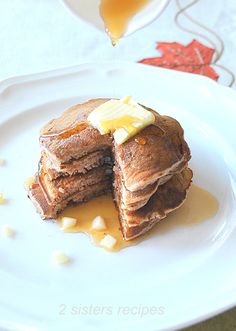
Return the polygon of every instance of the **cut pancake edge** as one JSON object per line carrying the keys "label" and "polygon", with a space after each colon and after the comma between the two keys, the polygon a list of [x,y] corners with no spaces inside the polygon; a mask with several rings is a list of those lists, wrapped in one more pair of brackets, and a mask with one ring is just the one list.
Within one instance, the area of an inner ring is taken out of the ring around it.
{"label": "cut pancake edge", "polygon": [[45,195],[44,191],[42,189],[39,185],[33,188],[29,189],[28,195],[42,219],[47,220],[52,219],[56,219],[59,213],[67,207],[74,204],[78,204],[86,202],[100,195],[111,193],[110,180],[106,180],[108,181],[103,181],[93,185],[89,185],[88,190],[79,191],[75,192],[66,199],[62,200],[58,203],[54,204],[49,202]]}
{"label": "cut pancake edge", "polygon": [[[188,177],[183,181],[182,185],[182,191],[175,192],[175,187],[169,186],[167,191],[163,195],[157,190],[155,194],[151,197],[152,201],[147,203],[143,208],[134,212],[129,215],[125,214],[122,215],[122,211],[120,211],[119,216],[120,222],[122,227],[124,239],[127,240],[131,240],[145,233],[154,226],[164,219],[171,213],[178,209],[183,205],[185,201],[190,187],[192,182],[192,171],[189,167],[182,171],[188,172]],[[171,196],[172,193],[174,193],[176,198],[172,206],[168,206],[169,202],[167,198],[169,194]],[[158,199],[163,199],[162,206],[158,205]],[[156,209],[152,208],[153,203],[156,199]],[[164,188],[167,186],[168,182],[161,187]],[[145,212],[145,209],[149,209],[150,207],[150,212]],[[165,207],[165,200],[167,205]],[[174,177],[179,175],[175,175]]]}

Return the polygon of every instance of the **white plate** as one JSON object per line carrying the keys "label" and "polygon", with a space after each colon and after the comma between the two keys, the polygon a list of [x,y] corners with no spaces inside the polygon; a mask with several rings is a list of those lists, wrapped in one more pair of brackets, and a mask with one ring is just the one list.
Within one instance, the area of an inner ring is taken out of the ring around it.
{"label": "white plate", "polygon": [[[8,199],[7,204],[0,206],[0,217],[2,222],[11,224],[18,232],[14,240],[1,237],[0,244],[1,267],[0,272],[1,294],[0,302],[1,322],[0,327],[6,330],[131,330],[163,330],[176,329],[204,319],[236,304],[236,264],[235,260],[236,242],[236,213],[235,200],[236,158],[235,151],[236,95],[234,91],[221,86],[207,78],[138,64],[122,63],[92,64],[24,77],[10,79],[0,84],[0,156],[8,161],[6,165],[0,168],[0,189]],[[83,234],[63,234],[55,224],[42,222],[27,197],[23,187],[24,180],[36,171],[39,156],[38,137],[40,126],[59,114],[70,105],[93,97],[120,97],[131,94],[139,102],[157,109],[162,113],[176,117],[182,124],[193,155],[191,163],[195,183],[213,193],[220,203],[219,211],[214,218],[190,227],[173,227],[137,245],[113,254],[93,246]],[[75,260],[70,266],[58,268],[50,264],[50,254],[54,248],[61,248]],[[148,306],[149,312],[141,317],[135,313],[135,306]],[[129,312],[126,316],[118,310],[120,306],[128,306]],[[152,306],[163,307],[152,316],[150,310]],[[98,314],[95,305],[108,308]],[[90,304],[95,311],[85,311]]]}
{"label": "white plate", "polygon": [[[86,0],[86,2],[83,0],[61,0],[64,5],[74,14],[78,17],[91,24],[99,29],[104,31],[104,23],[99,13],[99,8],[100,0]],[[138,13],[131,19],[129,23],[126,31],[124,36],[127,36],[142,28],[153,21],[155,19],[161,14],[169,2],[171,0],[153,0],[148,4]]]}

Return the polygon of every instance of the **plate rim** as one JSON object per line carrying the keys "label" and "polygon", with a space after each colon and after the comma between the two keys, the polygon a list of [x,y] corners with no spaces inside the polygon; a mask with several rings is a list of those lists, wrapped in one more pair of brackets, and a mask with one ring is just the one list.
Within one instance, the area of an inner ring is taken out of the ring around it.
{"label": "plate rim", "polygon": [[44,70],[27,74],[10,76],[0,81],[0,96],[4,91],[5,89],[12,85],[33,81],[56,77],[76,73],[86,69],[97,69],[98,66],[103,66],[112,69],[121,69],[127,67],[132,67],[143,68],[140,70],[146,70],[159,72],[163,72],[170,76],[179,76],[179,78],[191,80],[195,81],[200,80],[204,83],[209,86],[211,85],[220,90],[229,93],[232,97],[236,98],[236,91],[231,87],[226,86],[218,83],[209,77],[198,74],[180,71],[145,64],[136,62],[115,60],[113,61],[102,61],[84,61],[79,64],[75,65],[71,65],[58,67],[51,70]]}
{"label": "plate rim", "polygon": [[[97,68],[99,62],[91,62],[74,66],[70,66],[52,70],[47,71],[43,71],[39,73],[11,77],[0,82],[0,96],[10,87],[17,84],[23,84],[27,82],[42,80],[53,77],[58,77],[74,73],[78,73],[82,70],[89,68]],[[167,69],[152,67],[142,64],[135,63],[131,63],[126,61],[116,61],[115,63],[118,67],[123,69],[128,66],[133,66],[139,68],[145,68],[148,70],[154,70],[168,73],[168,75],[181,77],[187,79],[199,80],[203,83],[214,88],[216,88],[223,93],[227,93],[236,100],[236,92],[228,87],[222,86],[213,81],[209,78],[193,74],[179,72]],[[211,311],[200,316],[196,316],[195,318],[175,326],[181,328],[186,327],[205,320],[223,312],[235,306],[236,304],[236,297],[227,303],[229,304],[224,304],[224,306],[216,308]],[[108,61],[102,62],[102,65],[110,67],[114,67],[114,62]],[[165,330],[171,330],[171,328],[166,328]],[[3,110],[0,109],[0,116]],[[236,117],[236,111],[235,114]]]}

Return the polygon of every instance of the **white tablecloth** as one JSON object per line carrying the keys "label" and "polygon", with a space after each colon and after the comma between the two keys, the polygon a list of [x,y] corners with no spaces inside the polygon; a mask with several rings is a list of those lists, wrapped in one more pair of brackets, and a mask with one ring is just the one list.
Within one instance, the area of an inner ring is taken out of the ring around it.
{"label": "white tablecloth", "polygon": [[[72,15],[62,4],[59,0],[0,0],[0,80],[13,76],[54,69],[60,67],[69,66],[85,62],[107,60],[121,60],[136,61],[143,58],[157,55],[155,48],[156,41],[179,41],[186,44],[195,37],[179,29],[175,24],[173,18],[176,11],[175,0],[172,1],[160,18],[147,27],[133,35],[121,40],[118,46],[113,49],[106,34],[83,22]],[[236,0],[200,0],[198,4],[191,9],[191,14],[202,21],[221,36],[225,44],[225,50],[220,62],[236,73],[236,62],[234,58],[236,51]],[[182,0],[183,5],[188,0]]]}

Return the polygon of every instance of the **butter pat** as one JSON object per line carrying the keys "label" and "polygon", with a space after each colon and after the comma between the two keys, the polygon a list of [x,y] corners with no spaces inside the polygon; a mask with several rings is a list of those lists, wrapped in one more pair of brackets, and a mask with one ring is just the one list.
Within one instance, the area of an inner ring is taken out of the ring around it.
{"label": "butter pat", "polygon": [[61,222],[62,224],[61,229],[63,230],[67,230],[74,227],[77,223],[77,219],[69,217],[62,217],[62,222]]}
{"label": "butter pat", "polygon": [[120,100],[111,99],[98,107],[92,111],[88,117],[88,121],[90,122],[92,126],[98,129],[101,134],[113,133],[114,138],[115,142],[119,145],[123,143],[133,136],[137,134],[141,130],[147,126],[155,122],[155,117],[153,113],[147,110],[143,107],[133,101],[131,97],[125,97]]}
{"label": "butter pat", "polygon": [[5,160],[0,158],[0,166],[3,166],[5,164]]}
{"label": "butter pat", "polygon": [[109,235],[105,235],[105,237],[100,241],[100,245],[105,248],[109,250],[111,250],[115,245],[117,241],[114,237],[108,234]]}
{"label": "butter pat", "polygon": [[97,218],[96,216],[92,222],[92,229],[95,230],[105,230],[106,228],[106,226],[104,218],[100,216],[97,216]]}

